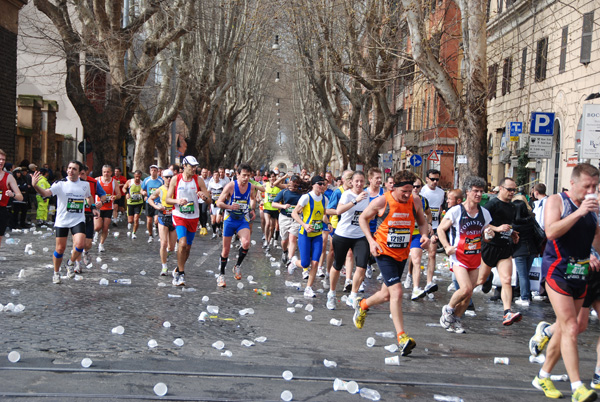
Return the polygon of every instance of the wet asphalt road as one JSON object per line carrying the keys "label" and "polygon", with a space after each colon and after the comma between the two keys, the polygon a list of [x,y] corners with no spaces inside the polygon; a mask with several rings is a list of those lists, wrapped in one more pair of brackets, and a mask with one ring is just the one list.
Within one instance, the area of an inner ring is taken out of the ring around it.
{"label": "wet asphalt road", "polygon": [[[406,332],[418,342],[410,357],[401,357],[399,366],[385,366],[384,359],[393,355],[382,348],[395,340],[378,336],[376,332],[394,331],[387,305],[371,308],[362,331],[352,325],[352,310],[339,301],[335,312],[325,309],[326,291],[307,301],[297,289],[285,286],[285,281],[302,282],[298,269],[291,278],[283,267],[274,267],[262,248],[258,221],[253,235],[254,244],[243,264],[243,288],[239,290],[231,272],[234,261],[229,260],[226,289],[217,288],[214,276],[221,248],[219,240],[197,235],[186,270],[187,291],[170,286],[170,277],[161,277],[157,242],[149,244],[142,231],[134,242],[127,237],[124,223],[111,230],[101,262],[97,262],[98,252],[93,248],[93,268],[85,270],[80,281],[64,279],[62,285],[52,285],[51,255],[55,238],[29,232],[11,234],[11,238],[20,239],[20,244],[0,246],[0,304],[24,304],[24,312],[0,312],[0,399],[5,400],[151,400],[278,401],[283,390],[291,390],[296,401],[360,401],[361,396],[333,390],[333,379],[339,377],[379,391],[382,400],[432,401],[435,394],[460,396],[466,401],[542,401],[547,399],[529,384],[540,368],[528,360],[528,341],[539,320],[554,320],[550,305],[539,301],[522,310],[525,319],[509,328],[501,325],[502,305],[479,292],[473,297],[478,315],[462,320],[468,333],[460,335],[447,332],[438,325],[441,309],[448,299],[449,272],[441,267],[435,272],[440,288],[434,298],[411,302],[408,293],[403,296]],[[588,331],[580,337],[581,377],[588,384],[594,371],[598,321],[592,318]],[[209,305],[220,307],[205,323],[197,318]],[[159,381],[168,385],[168,394],[159,399],[152,390]],[[13,349],[22,355],[19,363],[10,363],[6,356]],[[375,277],[367,282],[367,296],[380,286]],[[268,339],[247,348],[241,342],[263,336]],[[267,288],[273,295],[264,297],[255,294],[252,288]],[[494,365],[494,357],[509,357],[510,365]],[[568,381],[555,385],[570,398]],[[94,360],[91,367],[85,370],[79,362],[86,357]],[[131,285],[120,285],[113,282],[117,278],[131,278]],[[292,381],[282,379],[284,369],[294,372]],[[124,327],[123,335],[111,334],[111,329],[120,325]],[[377,340],[373,348],[366,347],[366,339],[371,336]],[[325,368],[323,359],[335,361],[338,367]],[[342,319],[342,327],[331,326],[330,318]],[[24,254],[24,247],[31,242],[34,255]],[[226,345],[221,351],[211,345],[218,340]],[[254,308],[254,314],[239,315],[245,308]],[[185,342],[180,348],[172,342],[178,337]],[[273,250],[273,257],[279,262],[281,250]],[[101,278],[109,279],[109,286],[98,285]],[[159,344],[154,349],[147,346],[152,338]],[[565,373],[561,362],[554,374]],[[225,349],[231,351],[232,357],[220,356]],[[171,323],[170,329],[163,326],[165,320]],[[174,255],[168,264],[174,268]],[[345,294],[338,288],[338,299]],[[305,310],[312,303],[313,312]],[[238,256],[234,248],[230,257]],[[294,314],[286,310],[295,306]]]}

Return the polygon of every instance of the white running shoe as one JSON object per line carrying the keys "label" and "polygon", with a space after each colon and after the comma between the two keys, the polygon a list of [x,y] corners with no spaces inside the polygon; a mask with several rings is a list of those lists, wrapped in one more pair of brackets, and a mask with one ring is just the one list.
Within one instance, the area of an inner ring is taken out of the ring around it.
{"label": "white running shoe", "polygon": [[132,240],[135,239],[137,239],[137,237],[135,233],[132,233],[131,236]]}
{"label": "white running shoe", "polygon": [[129,231],[130,230],[132,229],[132,223],[128,223],[127,227]]}
{"label": "white running shoe", "polygon": [[370,279],[372,278],[373,270],[372,266],[371,265],[367,265],[365,275],[366,278]]}
{"label": "white running shoe", "polygon": [[86,266],[90,264],[91,262],[89,254],[89,252],[83,250],[82,257],[83,262]]}
{"label": "white running shoe", "polygon": [[354,309],[355,308],[356,300],[357,300],[356,296],[351,295],[347,297],[346,301],[346,305]]}
{"label": "white running shoe", "polygon": [[268,247],[268,243],[267,240],[264,240],[262,247],[264,249]]}
{"label": "white running shoe", "polygon": [[93,241],[95,244],[98,240],[99,236],[99,232],[94,232]]}
{"label": "white running shoe", "polygon": [[153,241],[153,236],[149,236],[148,241],[148,243],[152,243]]}
{"label": "white running shoe", "polygon": [[529,300],[518,298],[515,302],[515,304],[525,307],[529,307],[530,305],[530,304]]}
{"label": "white running shoe", "polygon": [[364,293],[365,291],[365,285],[364,280],[359,287],[358,292],[360,293]]}
{"label": "white running shoe", "polygon": [[293,274],[296,268],[296,264],[297,258],[296,256],[293,256],[288,265],[288,272],[291,276]]}
{"label": "white running shoe", "polygon": [[323,267],[321,266],[319,266],[317,272],[317,276],[322,278],[325,277],[325,273]]}
{"label": "white running shoe", "polygon": [[303,280],[305,280],[309,278],[309,269],[305,268],[302,273]]}
{"label": "white running shoe", "polygon": [[350,279],[346,279],[345,282],[343,291],[346,292],[350,292],[352,288],[352,280]]}
{"label": "white running shoe", "polygon": [[409,289],[412,288],[413,284],[412,276],[411,274],[407,274],[405,280],[403,284],[405,289]]}
{"label": "white running shoe", "polygon": [[336,296],[335,292],[330,292],[332,291],[328,292],[327,297],[326,307],[330,310],[335,310],[336,306]]}
{"label": "white running shoe", "polygon": [[101,252],[105,252],[105,248],[104,244],[100,243],[98,246],[98,251]]}
{"label": "white running shoe", "polygon": [[60,274],[58,272],[54,272],[52,280],[53,282],[53,284],[60,284],[61,282]]}
{"label": "white running shoe", "polygon": [[315,298],[316,296],[312,288],[307,286],[305,289],[304,294],[304,298]]}

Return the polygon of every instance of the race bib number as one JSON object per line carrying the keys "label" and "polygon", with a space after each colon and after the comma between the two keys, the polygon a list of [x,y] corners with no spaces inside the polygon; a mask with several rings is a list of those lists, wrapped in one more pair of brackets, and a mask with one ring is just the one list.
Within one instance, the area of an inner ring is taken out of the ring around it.
{"label": "race bib number", "polygon": [[322,231],[323,227],[323,222],[320,220],[315,220],[317,221],[312,221],[311,226],[313,230],[319,232],[317,231]]}
{"label": "race bib number", "polygon": [[359,226],[359,218],[362,211],[355,211],[351,221],[351,225],[358,226]]}
{"label": "race bib number", "polygon": [[131,200],[134,201],[141,201],[142,199],[142,195],[139,193],[135,193],[131,195]]}
{"label": "race bib number", "polygon": [[501,232],[500,231],[500,235],[501,239],[506,240],[511,240],[512,238],[513,229],[509,229],[509,230]]}
{"label": "race bib number", "polygon": [[195,203],[194,205],[193,201],[182,206],[180,206],[180,212],[184,214],[194,214],[195,210]]}
{"label": "race bib number", "polygon": [[2,189],[1,191],[0,189],[0,199],[2,199],[3,193]]}
{"label": "race bib number", "polygon": [[410,238],[411,237],[409,228],[389,228],[387,236],[387,246],[390,248],[406,248],[409,246]]}
{"label": "race bib number", "polygon": [[235,204],[239,205],[239,209],[237,210],[232,210],[231,212],[238,215],[245,214],[247,213],[249,208],[247,203],[245,202],[240,201],[236,201]]}
{"label": "race bib number", "polygon": [[222,188],[220,191],[212,191],[212,200],[216,202],[219,198],[222,192]]}
{"label": "race bib number", "polygon": [[432,216],[432,220],[435,221],[439,221],[439,219],[440,213],[439,208],[430,208]]}
{"label": "race bib number", "polygon": [[588,260],[578,261],[572,261],[568,262],[565,277],[567,279],[586,280],[589,272],[589,258]]}
{"label": "race bib number", "polygon": [[463,251],[465,255],[481,254],[481,236],[476,236],[478,237],[471,238],[467,237],[465,239]]}
{"label": "race bib number", "polygon": [[292,213],[295,208],[295,206],[290,206],[289,208],[285,209],[286,212],[290,214]]}
{"label": "race bib number", "polygon": [[68,198],[67,203],[67,212],[72,213],[82,213],[84,210],[84,200],[82,199],[76,199]]}
{"label": "race bib number", "polygon": [[271,203],[273,202],[276,196],[275,194],[269,194],[267,195],[268,199],[268,202]]}
{"label": "race bib number", "polygon": [[152,195],[157,189],[158,188],[149,188],[148,193],[148,195]]}

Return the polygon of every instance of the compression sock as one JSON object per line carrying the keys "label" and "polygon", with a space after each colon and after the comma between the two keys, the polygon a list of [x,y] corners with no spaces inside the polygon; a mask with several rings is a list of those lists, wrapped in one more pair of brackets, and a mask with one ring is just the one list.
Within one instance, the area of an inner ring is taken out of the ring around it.
{"label": "compression sock", "polygon": [[240,267],[242,263],[248,252],[248,249],[244,249],[243,247],[240,247],[238,258],[236,265]]}

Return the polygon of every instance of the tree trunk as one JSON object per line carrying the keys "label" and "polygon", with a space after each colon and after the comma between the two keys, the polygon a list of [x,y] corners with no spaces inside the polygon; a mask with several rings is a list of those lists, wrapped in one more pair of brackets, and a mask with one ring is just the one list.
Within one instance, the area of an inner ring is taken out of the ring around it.
{"label": "tree trunk", "polygon": [[139,129],[136,137],[133,170],[140,170],[144,172],[148,170],[149,166],[155,163],[154,158],[157,141],[157,136],[145,131],[144,129]]}

